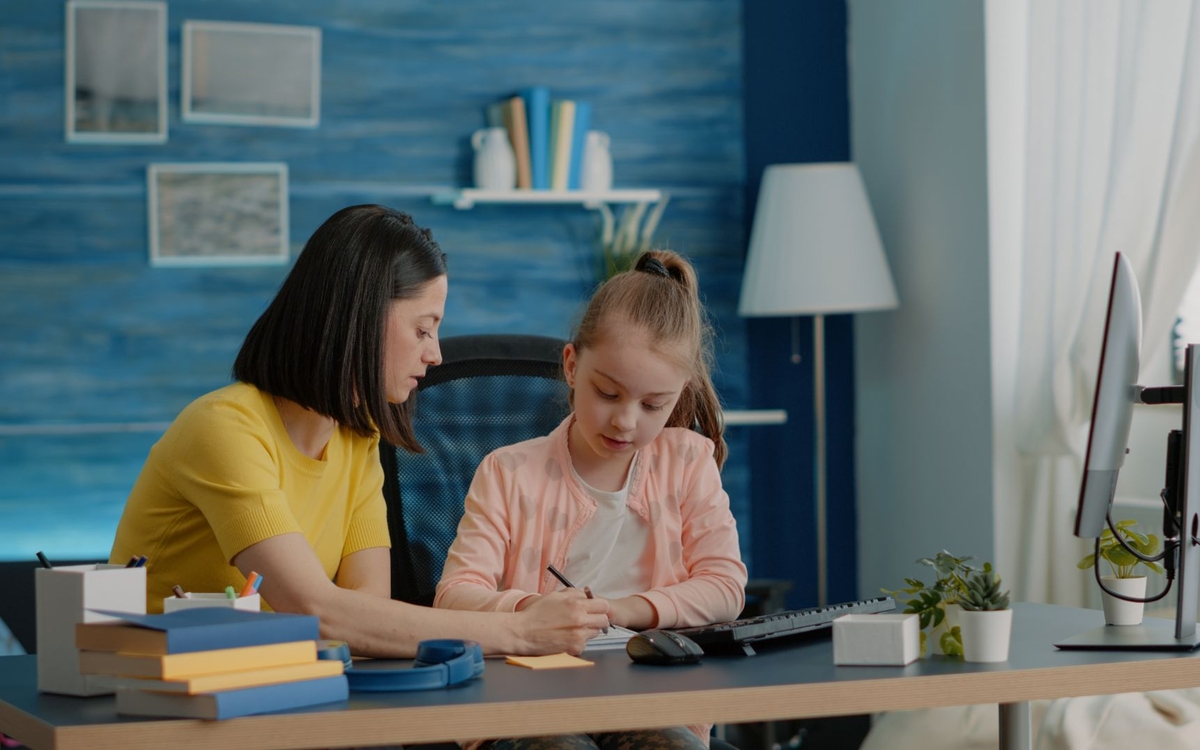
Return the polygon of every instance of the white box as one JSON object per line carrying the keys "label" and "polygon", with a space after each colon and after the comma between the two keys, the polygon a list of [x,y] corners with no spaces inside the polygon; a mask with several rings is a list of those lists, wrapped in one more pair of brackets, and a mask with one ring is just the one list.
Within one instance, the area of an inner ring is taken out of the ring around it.
{"label": "white box", "polygon": [[919,616],[915,614],[850,614],[835,619],[832,624],[834,661],[835,665],[869,665],[904,666],[919,658]]}
{"label": "white box", "polygon": [[231,599],[224,593],[190,593],[186,598],[174,597],[163,598],[163,609],[165,613],[186,609],[210,607],[221,607],[242,610],[261,611],[261,599],[258,593]]}
{"label": "white box", "polygon": [[75,627],[77,623],[110,621],[116,618],[89,611],[95,609],[146,614],[146,568],[104,564],[89,564],[35,569],[35,601],[37,645],[38,691],[83,696],[111,694],[113,690],[100,684],[96,676],[80,674],[78,652],[75,643]]}

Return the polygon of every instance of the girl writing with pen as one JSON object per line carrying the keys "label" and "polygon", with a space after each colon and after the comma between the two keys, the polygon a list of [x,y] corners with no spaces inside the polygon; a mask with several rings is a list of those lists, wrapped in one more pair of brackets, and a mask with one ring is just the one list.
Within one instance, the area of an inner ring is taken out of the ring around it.
{"label": "girl writing with pen", "polygon": [[261,573],[261,597],[273,610],[318,615],[322,637],[347,642],[356,654],[384,657],[413,656],[421,640],[436,638],[476,639],[488,653],[539,654],[580,650],[606,623],[607,602],[588,599],[582,591],[563,591],[517,613],[447,612],[391,600],[389,540],[378,444],[381,438],[410,451],[420,451],[411,426],[412,394],[426,369],[441,362],[438,335],[448,289],[446,257],[430,234],[407,215],[375,204],[340,209],[311,236],[277,293],[248,334],[232,367],[236,382],[199,398],[184,409],[151,451],[127,501],[109,558],[116,563],[144,553],[154,562],[147,567],[148,609],[158,612],[176,584],[189,591],[242,591],[252,571]]}
{"label": "girl writing with pen", "polygon": [[[614,276],[599,289],[586,308],[574,339],[564,348],[563,365],[574,411],[550,435],[499,449],[487,457],[477,471],[465,501],[465,511],[438,585],[435,607],[518,613],[562,589],[551,568],[608,603],[611,623],[635,630],[685,627],[735,619],[743,608],[746,569],[740,560],[737,531],[718,473],[726,455],[718,401],[710,379],[711,336],[699,298],[695,271],[685,259],[673,252],[653,251],[640,256],[634,270]],[[708,727],[491,742],[489,748],[500,749],[629,747],[670,748],[706,747]]]}

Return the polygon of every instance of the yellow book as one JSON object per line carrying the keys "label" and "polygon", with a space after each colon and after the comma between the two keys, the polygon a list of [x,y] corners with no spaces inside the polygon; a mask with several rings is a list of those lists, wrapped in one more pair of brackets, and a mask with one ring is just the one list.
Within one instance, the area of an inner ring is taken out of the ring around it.
{"label": "yellow book", "polygon": [[310,663],[176,679],[162,680],[121,677],[101,677],[100,681],[114,689],[129,688],[147,691],[170,693],[180,693],[190,695],[289,682],[339,675],[344,672],[343,662],[336,660],[319,660]]}
{"label": "yellow book", "polygon": [[552,153],[551,163],[552,167],[551,182],[551,189],[565,191],[569,186],[571,152],[575,118],[575,102],[571,100],[562,100],[555,103],[556,125],[553,129],[551,145]]}
{"label": "yellow book", "polygon": [[107,675],[121,677],[138,677],[165,680],[169,680],[315,662],[317,658],[316,641],[300,641],[289,643],[164,655],[154,655],[84,651],[79,652],[80,674]]}

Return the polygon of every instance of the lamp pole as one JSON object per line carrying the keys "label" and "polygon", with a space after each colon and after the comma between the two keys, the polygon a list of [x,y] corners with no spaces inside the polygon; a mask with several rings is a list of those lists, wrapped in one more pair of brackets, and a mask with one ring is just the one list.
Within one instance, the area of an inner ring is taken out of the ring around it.
{"label": "lamp pole", "polygon": [[826,490],[826,444],[825,399],[824,332],[824,315],[818,313],[813,317],[814,335],[814,412],[816,455],[816,500],[815,504],[817,561],[817,584],[818,606],[824,606],[828,603],[827,580]]}

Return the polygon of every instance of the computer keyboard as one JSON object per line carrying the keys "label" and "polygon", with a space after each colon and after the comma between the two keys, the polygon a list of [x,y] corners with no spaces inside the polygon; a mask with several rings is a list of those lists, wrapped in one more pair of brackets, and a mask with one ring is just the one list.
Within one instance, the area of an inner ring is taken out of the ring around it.
{"label": "computer keyboard", "polygon": [[870,599],[796,610],[791,610],[705,626],[673,629],[677,633],[684,635],[696,642],[706,653],[740,651],[752,656],[755,652],[751,644],[797,635],[822,631],[830,632],[833,620],[846,614],[866,614],[892,611],[897,607],[892,597],[878,597]]}

